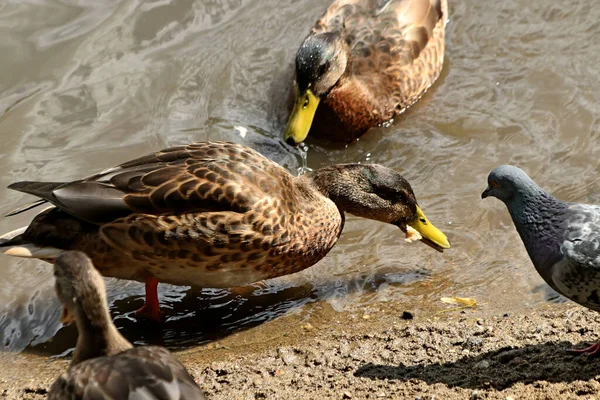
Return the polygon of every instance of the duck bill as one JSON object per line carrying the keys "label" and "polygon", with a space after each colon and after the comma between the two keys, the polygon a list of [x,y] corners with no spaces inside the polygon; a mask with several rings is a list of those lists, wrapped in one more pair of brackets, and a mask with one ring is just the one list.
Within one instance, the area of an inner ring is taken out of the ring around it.
{"label": "duck bill", "polygon": [[411,221],[410,220],[407,224],[418,232],[422,236],[421,241],[436,250],[440,252],[451,247],[446,235],[433,225],[427,218],[418,205],[416,215]]}
{"label": "duck bill", "polygon": [[284,141],[289,144],[295,146],[301,143],[306,139],[314,118],[320,99],[309,89],[303,91],[297,90],[295,105],[289,118],[288,123],[284,132]]}
{"label": "duck bill", "polygon": [[61,314],[60,320],[64,325],[68,325],[74,322],[75,321],[75,317],[74,316],[66,306],[63,306]]}

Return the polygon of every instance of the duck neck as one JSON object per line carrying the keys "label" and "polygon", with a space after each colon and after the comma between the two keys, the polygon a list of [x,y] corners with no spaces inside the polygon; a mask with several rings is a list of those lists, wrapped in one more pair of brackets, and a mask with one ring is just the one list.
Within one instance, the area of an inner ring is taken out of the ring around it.
{"label": "duck neck", "polygon": [[300,177],[302,179],[308,182],[312,188],[316,189],[321,194],[335,203],[340,208],[337,200],[342,197],[342,193],[346,191],[345,185],[339,184],[342,177],[339,172],[330,167],[326,167],[308,173]]}
{"label": "duck neck", "polygon": [[97,310],[97,314],[90,318],[77,306],[76,315],[76,323],[78,331],[78,338],[71,365],[72,366],[89,359],[119,353],[133,347],[131,343],[120,334],[112,322],[109,315],[108,310]]}
{"label": "duck neck", "polygon": [[535,267],[545,280],[550,283],[550,271],[541,267],[553,264],[555,259],[560,258],[560,246],[563,240],[562,227],[568,205],[535,186],[525,192],[519,193],[506,203],[514,223],[521,238]]}
{"label": "duck neck", "polygon": [[341,214],[345,212],[365,218],[378,219],[373,213],[373,210],[382,208],[387,206],[382,199],[377,196],[368,196],[367,193],[371,192],[370,183],[358,173],[364,166],[360,164],[344,164],[340,165],[334,165],[316,170],[303,176],[303,178],[309,180],[312,187],[329,199],[336,205]]}

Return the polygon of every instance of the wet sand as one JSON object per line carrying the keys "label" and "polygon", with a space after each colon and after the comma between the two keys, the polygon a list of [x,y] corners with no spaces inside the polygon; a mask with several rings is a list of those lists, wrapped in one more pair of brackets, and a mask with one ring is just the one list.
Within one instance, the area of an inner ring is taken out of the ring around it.
{"label": "wet sand", "polygon": [[[403,309],[397,304],[388,304],[383,308],[366,309],[364,314],[334,312],[325,304],[318,304],[297,314],[286,316],[209,344],[176,353],[211,399],[434,399],[501,399],[542,398],[546,399],[597,398],[600,394],[600,359],[567,352],[571,347],[583,347],[588,341],[595,340],[600,329],[600,315],[570,303],[549,305],[514,315],[483,307],[458,311],[414,313],[414,319],[402,319]],[[3,364],[11,367],[0,370],[0,397],[10,399],[42,399],[52,381],[67,365],[66,359],[45,359],[40,363],[40,357],[26,354],[3,354]],[[307,313],[311,314],[310,321],[320,321],[315,324],[307,323]]]}

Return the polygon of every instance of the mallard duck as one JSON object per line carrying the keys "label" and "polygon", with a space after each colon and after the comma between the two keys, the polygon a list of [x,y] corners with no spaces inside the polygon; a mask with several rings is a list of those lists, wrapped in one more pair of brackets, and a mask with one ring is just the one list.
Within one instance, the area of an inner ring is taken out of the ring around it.
{"label": "mallard duck", "polygon": [[104,282],[88,257],[81,252],[72,251],[64,253],[57,258],[54,267],[56,293],[64,306],[62,317],[64,323],[75,321],[78,331],[77,343],[68,372],[63,373],[52,385],[48,394],[49,399],[161,399],[181,400],[186,399],[205,399],[203,394],[183,365],[165,348],[153,346],[135,347],[120,334],[112,322],[107,305]]}
{"label": "mallard duck", "polygon": [[446,236],[429,222],[418,205],[410,185],[400,174],[386,167],[371,164],[343,164],[326,167],[295,178],[282,167],[249,148],[239,144],[220,142],[206,142],[171,148],[130,161],[85,179],[64,183],[22,182],[11,184],[9,188],[38,196],[40,200],[9,215],[49,202],[54,206],[36,215],[29,226],[0,237],[0,251],[8,255],[40,258],[51,262],[64,250],[80,250],[89,255],[97,269],[105,276],[146,282],[146,304],[138,312],[154,319],[160,319],[157,291],[158,282],[197,287],[234,287],[297,272],[314,264],[326,255],[336,242],[342,231],[345,212],[398,226],[412,238],[418,238],[439,251],[451,247]]}
{"label": "mallard duck", "polygon": [[336,0],[317,22],[298,50],[295,63],[296,99],[284,133],[284,139],[288,144],[296,145],[304,141],[310,131],[316,136],[331,140],[349,142],[359,137],[372,127],[384,123],[416,102],[440,75],[444,57],[444,36],[447,17],[447,0]]}

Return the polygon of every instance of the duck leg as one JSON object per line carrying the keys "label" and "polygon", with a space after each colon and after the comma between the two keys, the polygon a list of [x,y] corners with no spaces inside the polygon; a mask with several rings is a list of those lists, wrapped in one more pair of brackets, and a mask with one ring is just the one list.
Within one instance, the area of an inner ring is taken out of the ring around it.
{"label": "duck leg", "polygon": [[144,306],[137,310],[136,313],[141,316],[160,322],[163,322],[163,315],[160,310],[160,307],[158,299],[157,288],[159,282],[156,278],[152,277],[147,277],[145,281],[145,302]]}
{"label": "duck leg", "polygon": [[591,356],[592,355],[596,355],[600,354],[600,342],[596,342],[598,343],[590,344],[592,345],[583,349],[569,349],[569,352],[574,353],[581,354],[585,353]]}

